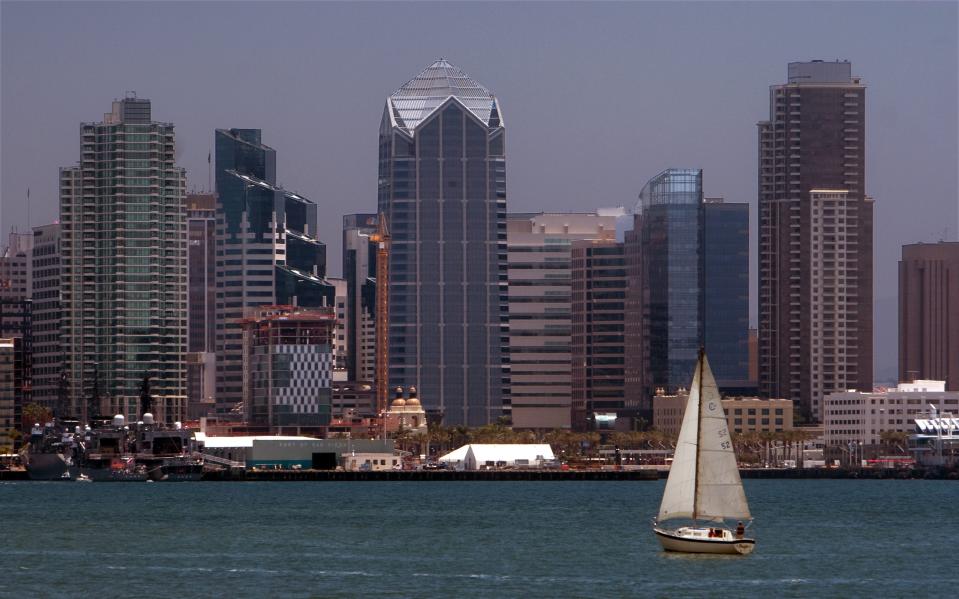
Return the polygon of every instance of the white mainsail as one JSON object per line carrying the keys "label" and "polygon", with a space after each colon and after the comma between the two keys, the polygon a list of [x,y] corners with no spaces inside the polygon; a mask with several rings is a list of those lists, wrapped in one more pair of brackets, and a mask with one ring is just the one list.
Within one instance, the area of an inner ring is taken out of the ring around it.
{"label": "white mainsail", "polygon": [[718,521],[725,519],[751,519],[742,485],[719,391],[704,352],[701,352],[694,375],[682,424],[659,513],[658,521],[676,518]]}

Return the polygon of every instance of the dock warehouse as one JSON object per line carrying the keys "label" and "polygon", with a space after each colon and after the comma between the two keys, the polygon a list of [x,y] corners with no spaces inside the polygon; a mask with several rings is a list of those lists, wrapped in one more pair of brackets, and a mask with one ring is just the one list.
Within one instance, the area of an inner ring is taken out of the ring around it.
{"label": "dock warehouse", "polygon": [[204,453],[235,462],[245,463],[246,468],[295,468],[325,470],[332,470],[339,466],[343,466],[343,456],[349,454],[393,454],[395,441],[387,439],[320,439],[296,436],[207,436],[203,433],[197,433],[196,438]]}

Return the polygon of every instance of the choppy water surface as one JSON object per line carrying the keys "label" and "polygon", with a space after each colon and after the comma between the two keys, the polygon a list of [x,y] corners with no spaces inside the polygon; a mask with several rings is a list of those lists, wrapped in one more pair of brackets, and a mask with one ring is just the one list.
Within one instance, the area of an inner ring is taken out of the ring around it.
{"label": "choppy water surface", "polygon": [[745,486],[756,522],[757,550],[749,557],[698,557],[663,553],[649,527],[663,490],[663,482],[431,482],[98,484],[64,483],[0,483],[0,596],[232,596],[388,597],[833,596],[903,596],[956,592],[955,546],[959,535],[959,482],[934,481],[748,480]]}

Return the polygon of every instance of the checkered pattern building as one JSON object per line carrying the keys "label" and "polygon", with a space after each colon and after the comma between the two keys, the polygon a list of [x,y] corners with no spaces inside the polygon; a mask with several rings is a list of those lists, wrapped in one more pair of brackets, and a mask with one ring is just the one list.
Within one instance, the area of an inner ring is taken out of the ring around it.
{"label": "checkered pattern building", "polygon": [[265,310],[260,310],[245,321],[244,403],[248,422],[251,426],[268,428],[275,433],[323,433],[330,421],[331,413],[332,377],[335,359],[330,342],[336,321],[331,311],[298,309],[290,307],[271,307]]}

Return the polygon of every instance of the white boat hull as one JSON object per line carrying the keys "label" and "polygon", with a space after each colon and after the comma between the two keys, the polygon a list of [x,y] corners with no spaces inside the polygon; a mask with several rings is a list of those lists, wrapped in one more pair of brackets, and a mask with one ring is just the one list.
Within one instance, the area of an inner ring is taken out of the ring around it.
{"label": "white boat hull", "polygon": [[746,555],[752,552],[755,546],[755,540],[747,538],[727,538],[733,535],[726,535],[722,538],[704,538],[697,536],[689,536],[678,531],[669,531],[658,528],[653,529],[664,550],[673,552],[715,554]]}

